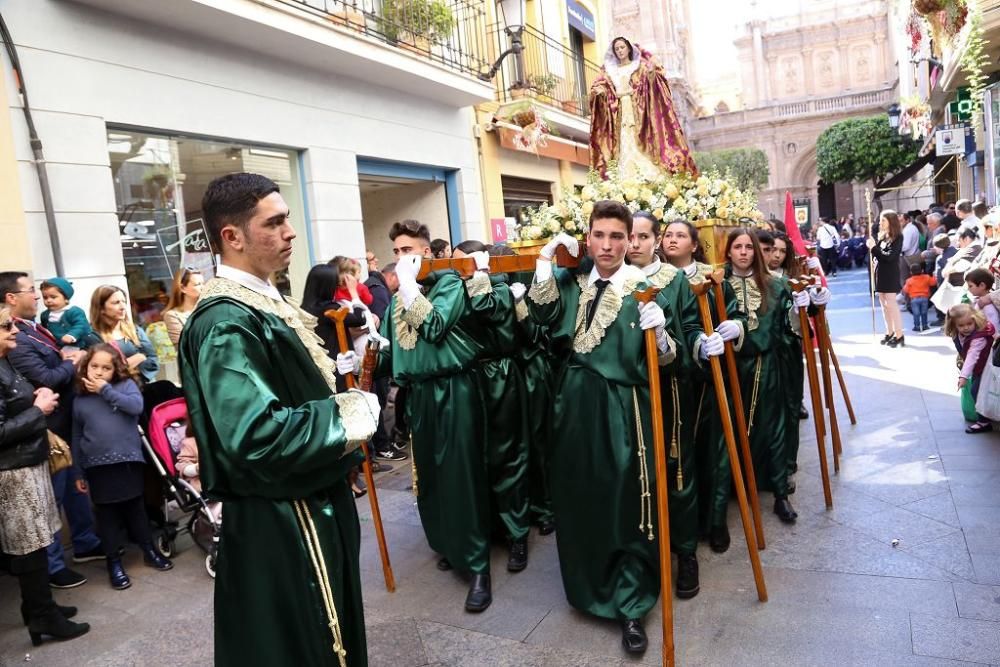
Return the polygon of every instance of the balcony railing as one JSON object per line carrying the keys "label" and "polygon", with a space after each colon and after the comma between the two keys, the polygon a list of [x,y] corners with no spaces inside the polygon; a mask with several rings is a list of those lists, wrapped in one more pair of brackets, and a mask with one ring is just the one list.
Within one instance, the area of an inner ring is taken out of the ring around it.
{"label": "balcony railing", "polygon": [[[599,67],[545,34],[527,26],[522,33],[523,51],[520,57],[512,55],[505,60],[496,77],[497,99],[501,102],[507,102],[522,98],[535,98],[542,102],[582,117],[589,116],[588,98],[589,88],[600,72]],[[494,53],[498,54],[510,47],[509,37],[502,26],[495,24],[488,29],[492,37]]]}
{"label": "balcony railing", "polygon": [[890,104],[894,96],[894,88],[868,91],[780,104],[770,106],[732,112],[720,113],[694,120],[693,125],[696,132],[720,128],[735,127],[760,122],[827,114],[845,111],[866,110],[882,109]]}
{"label": "balcony railing", "polygon": [[283,4],[299,8],[329,21],[333,24],[358,32],[465,74],[477,75],[488,69],[492,61],[488,60],[492,47],[487,38],[487,14],[484,0],[277,0]]}

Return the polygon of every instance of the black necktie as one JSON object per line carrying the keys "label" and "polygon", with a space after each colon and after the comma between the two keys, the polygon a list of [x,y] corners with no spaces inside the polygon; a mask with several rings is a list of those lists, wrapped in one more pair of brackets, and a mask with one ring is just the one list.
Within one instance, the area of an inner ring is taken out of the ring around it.
{"label": "black necktie", "polygon": [[588,306],[585,328],[589,329],[590,326],[595,315],[600,301],[606,289],[610,283],[610,280],[597,279],[594,284],[596,285],[597,291],[593,299]]}

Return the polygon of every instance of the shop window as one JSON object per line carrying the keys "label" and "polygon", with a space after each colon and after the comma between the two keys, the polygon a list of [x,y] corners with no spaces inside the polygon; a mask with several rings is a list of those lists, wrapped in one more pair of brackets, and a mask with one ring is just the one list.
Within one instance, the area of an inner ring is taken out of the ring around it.
{"label": "shop window", "polygon": [[210,248],[200,209],[201,200],[208,183],[218,176],[244,171],[262,174],[276,182],[291,211],[291,220],[297,234],[292,263],[288,270],[271,277],[283,294],[299,296],[310,265],[303,201],[300,190],[297,155],[294,151],[219,140],[197,139],[108,128],[108,147],[116,197],[121,247],[135,320],[144,325],[157,321],[168,297],[174,275],[183,267],[199,268],[207,278],[213,277],[216,259]]}
{"label": "shop window", "polygon": [[510,218],[515,218],[518,224],[524,224],[524,210],[530,208],[535,208],[543,204],[553,204],[553,198],[552,191],[553,183],[546,181],[507,176],[501,176],[504,206],[504,216]]}

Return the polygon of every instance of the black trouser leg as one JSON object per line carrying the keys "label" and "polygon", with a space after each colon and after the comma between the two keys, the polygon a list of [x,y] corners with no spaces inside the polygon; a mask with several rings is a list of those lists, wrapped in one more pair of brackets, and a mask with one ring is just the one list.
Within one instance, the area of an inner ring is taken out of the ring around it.
{"label": "black trouser leg", "polygon": [[[373,447],[375,452],[382,452],[388,450],[391,443],[385,428],[383,416],[380,416],[375,433],[372,436],[370,441]],[[373,391],[377,396],[381,410],[380,415],[384,415],[387,402],[388,392],[388,378],[384,378],[375,381],[373,385]]]}
{"label": "black trouser leg", "polygon": [[22,597],[29,619],[41,619],[52,615],[57,609],[51,593],[48,576],[48,565],[46,550],[42,548],[25,555],[12,557],[10,563],[10,571],[18,580]]}
{"label": "black trouser leg", "polygon": [[394,428],[396,436],[401,439],[408,439],[409,431],[409,426],[406,415],[406,401],[409,388],[400,386],[397,390],[395,397],[394,407],[395,417],[395,424]]}
{"label": "black trouser leg", "polygon": [[137,498],[119,503],[121,516],[124,524],[127,528],[130,539],[136,544],[141,545],[152,544],[152,533],[150,528],[148,515],[146,513],[141,499]]}

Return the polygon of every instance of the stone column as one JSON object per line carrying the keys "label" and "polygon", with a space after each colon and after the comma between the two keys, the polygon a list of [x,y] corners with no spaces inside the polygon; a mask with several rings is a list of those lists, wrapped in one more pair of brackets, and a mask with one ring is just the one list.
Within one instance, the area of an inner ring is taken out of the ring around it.
{"label": "stone column", "polygon": [[751,108],[756,107],[763,106],[769,97],[767,83],[767,70],[765,66],[763,51],[763,41],[762,32],[763,22],[759,21],[754,21],[750,24],[752,31],[753,55],[755,79],[755,99],[747,106]]}
{"label": "stone column", "polygon": [[812,95],[816,94],[814,79],[814,73],[813,50],[811,47],[804,47],[802,51],[804,82],[805,91],[807,95]]}

